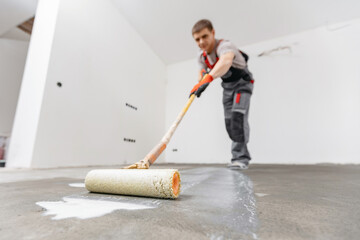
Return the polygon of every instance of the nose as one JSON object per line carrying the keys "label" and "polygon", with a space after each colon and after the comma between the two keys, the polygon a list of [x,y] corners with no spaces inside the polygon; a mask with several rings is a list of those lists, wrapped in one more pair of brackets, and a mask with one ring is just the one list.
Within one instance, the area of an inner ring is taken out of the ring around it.
{"label": "nose", "polygon": [[204,41],[202,38],[199,40],[199,44],[202,45],[203,45]]}

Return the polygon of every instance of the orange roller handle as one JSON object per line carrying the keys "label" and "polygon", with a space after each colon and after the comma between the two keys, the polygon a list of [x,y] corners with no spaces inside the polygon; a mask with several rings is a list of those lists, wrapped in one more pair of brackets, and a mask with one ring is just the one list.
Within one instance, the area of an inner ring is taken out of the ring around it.
{"label": "orange roller handle", "polygon": [[145,157],[145,158],[136,163],[126,167],[124,168],[128,169],[146,169],[150,167],[156,160],[165,149],[176,129],[184,116],[192,103],[196,96],[195,94],[192,94],[188,100],[185,106],[180,113],[177,118],[164,136],[158,145],[155,146]]}
{"label": "orange roller handle", "polygon": [[150,165],[153,164],[160,155],[165,149],[166,148],[166,144],[164,143],[159,143],[158,145],[153,148],[151,152],[146,155],[145,159],[147,159],[149,161]]}

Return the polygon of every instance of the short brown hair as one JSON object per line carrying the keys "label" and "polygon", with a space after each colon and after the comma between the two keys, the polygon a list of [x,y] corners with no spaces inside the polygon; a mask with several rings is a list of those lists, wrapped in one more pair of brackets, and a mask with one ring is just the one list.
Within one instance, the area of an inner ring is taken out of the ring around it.
{"label": "short brown hair", "polygon": [[213,26],[210,20],[204,19],[202,19],[200,20],[194,24],[193,28],[192,29],[192,35],[194,35],[194,33],[200,32],[202,30],[206,28],[207,28],[211,31],[213,30]]}

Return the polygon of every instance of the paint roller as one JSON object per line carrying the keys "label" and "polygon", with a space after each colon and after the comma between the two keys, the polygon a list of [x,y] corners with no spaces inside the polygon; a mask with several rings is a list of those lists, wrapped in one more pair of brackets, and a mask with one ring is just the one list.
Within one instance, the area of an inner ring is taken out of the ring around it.
{"label": "paint roller", "polygon": [[123,169],[99,169],[90,171],[85,178],[85,185],[88,191],[93,192],[126,195],[140,196],[175,199],[179,196],[181,179],[178,170],[174,169],[149,169],[166,147],[175,131],[194,99],[196,95],[192,93],[185,106],[177,117],[175,121],[161,140],[145,157],[145,158]]}

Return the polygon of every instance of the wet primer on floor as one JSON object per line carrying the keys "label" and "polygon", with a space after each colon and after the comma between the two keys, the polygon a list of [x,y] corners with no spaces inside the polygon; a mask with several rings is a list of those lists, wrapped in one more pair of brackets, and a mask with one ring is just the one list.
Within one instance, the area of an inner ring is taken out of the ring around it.
{"label": "wet primer on floor", "polygon": [[[156,164],[153,168],[178,168],[181,175],[182,189],[179,199],[173,200],[89,193],[84,187],[84,178],[87,172],[95,168],[75,168],[32,170],[0,170],[0,240],[24,239],[29,240],[85,239],[89,240],[106,239],[178,239],[267,239],[284,239],[299,240],[306,239],[335,240],[342,239],[357,240],[360,233],[360,165],[251,165],[249,169],[243,172],[229,170],[223,165],[190,165]],[[117,168],[122,166],[116,166],[104,168]]]}
{"label": "wet primer on floor", "polygon": [[[147,210],[146,214],[153,214],[154,219],[159,211],[170,211],[169,216],[176,217],[180,216],[192,220],[191,226],[199,229],[203,236],[212,239],[233,238],[246,236],[256,239],[256,230],[258,223],[256,215],[256,208],[255,199],[253,191],[253,185],[250,179],[240,171],[235,171],[224,168],[199,168],[180,171],[181,175],[181,192],[180,197],[176,200],[169,200],[139,197],[88,193],[64,197],[59,201],[42,201],[35,203],[45,209],[43,215],[47,216],[51,215],[53,220],[59,220],[69,218],[87,219],[92,218],[101,217],[108,214],[121,214],[121,211]],[[83,187],[82,183],[70,183],[69,187]],[[207,212],[207,214],[202,214],[202,212]]]}

